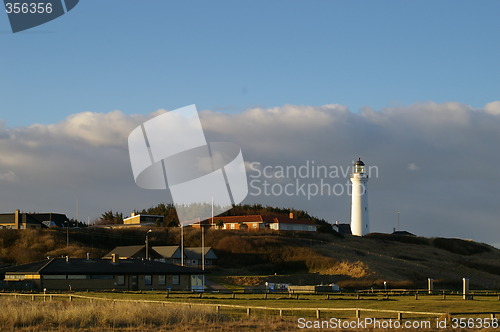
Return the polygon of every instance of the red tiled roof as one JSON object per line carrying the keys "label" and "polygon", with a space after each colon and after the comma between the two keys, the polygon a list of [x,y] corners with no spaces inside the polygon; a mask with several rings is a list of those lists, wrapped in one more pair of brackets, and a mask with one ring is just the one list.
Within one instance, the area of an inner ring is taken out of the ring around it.
{"label": "red tiled roof", "polygon": [[[220,219],[224,224],[229,223],[245,223],[256,222],[277,223],[296,224],[313,225],[317,225],[314,221],[293,219],[287,217],[281,216],[259,215],[247,215],[245,216],[232,216],[214,217],[213,223],[217,223]],[[212,224],[211,218],[207,219],[201,222],[204,224]]]}
{"label": "red tiled roof", "polygon": [[[224,223],[231,223],[252,222],[263,222],[263,219],[261,215],[249,215],[245,216],[232,216],[214,217],[213,223],[217,223],[220,219]],[[208,224],[212,223],[212,222],[211,218],[210,218],[203,221],[203,224]]]}

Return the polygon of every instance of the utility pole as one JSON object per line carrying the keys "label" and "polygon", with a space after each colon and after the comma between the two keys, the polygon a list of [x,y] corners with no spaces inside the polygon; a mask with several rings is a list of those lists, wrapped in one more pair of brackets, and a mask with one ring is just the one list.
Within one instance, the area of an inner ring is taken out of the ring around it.
{"label": "utility pole", "polygon": [[183,226],[181,222],[180,221],[181,233],[181,266],[184,266],[184,251],[183,234]]}
{"label": "utility pole", "polygon": [[205,268],[204,247],[205,249],[204,238],[204,226],[200,220],[201,229],[202,227],[201,232],[202,247],[201,251],[202,269],[203,271]]}
{"label": "utility pole", "polygon": [[153,231],[150,228],[146,234],[146,242],[145,240],[146,248],[146,260],[149,260],[150,259],[149,254],[149,233]]}

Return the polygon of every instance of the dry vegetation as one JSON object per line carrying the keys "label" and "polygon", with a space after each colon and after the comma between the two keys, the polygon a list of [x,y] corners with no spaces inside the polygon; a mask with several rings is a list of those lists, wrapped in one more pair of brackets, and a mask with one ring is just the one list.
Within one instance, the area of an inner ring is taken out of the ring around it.
{"label": "dry vegetation", "polygon": [[195,308],[179,305],[166,305],[142,303],[111,302],[107,301],[97,302],[69,302],[63,301],[31,302],[26,299],[18,299],[2,297],[0,303],[3,308],[0,312],[0,331],[97,331],[146,331],[150,330],[159,331],[173,330],[178,331],[208,331],[213,330],[238,331],[255,330],[259,331],[286,330],[293,329],[295,323],[284,321],[271,317],[267,318],[251,319],[244,317],[232,317],[215,313],[213,309]]}
{"label": "dry vegetation", "polygon": [[[213,248],[218,257],[218,267],[212,270],[213,276],[257,276],[251,280],[239,278],[225,278],[225,282],[232,283],[240,286],[262,284],[266,281],[299,284],[337,283],[343,288],[377,287],[387,280],[394,287],[412,287],[425,288],[427,277],[433,277],[437,288],[458,288],[463,277],[471,278],[471,288],[500,289],[500,250],[487,245],[458,239],[432,239],[382,234],[372,234],[363,238],[350,236],[341,237],[324,233],[301,233],[266,231],[259,232],[220,230],[207,230],[204,243]],[[114,229],[85,228],[70,230],[70,246],[66,248],[66,231],[61,229],[37,230],[0,230],[0,263],[12,263],[19,264],[44,259],[49,256],[69,255],[73,257],[84,257],[88,251],[92,257],[101,257],[116,246],[143,244],[147,229]],[[179,228],[154,228],[149,238],[151,245],[176,245],[180,243]],[[200,230],[187,228],[184,233],[185,246],[200,246]]]}

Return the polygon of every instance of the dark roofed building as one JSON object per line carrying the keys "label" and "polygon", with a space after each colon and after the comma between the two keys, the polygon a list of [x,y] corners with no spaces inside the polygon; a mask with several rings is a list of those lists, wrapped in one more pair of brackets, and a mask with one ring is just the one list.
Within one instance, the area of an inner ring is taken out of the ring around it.
{"label": "dark roofed building", "polygon": [[[161,256],[160,261],[164,261],[169,263],[176,264],[180,265],[182,262],[180,246],[152,246],[153,250]],[[184,258],[186,257],[184,254]]]}
{"label": "dark roofed building", "polygon": [[7,289],[30,288],[40,290],[71,290],[108,290],[112,289],[123,290],[203,290],[205,271],[156,261],[142,260],[121,260],[117,259],[109,260],[98,259],[54,258],[5,268],[0,271],[4,276],[4,284]]}
{"label": "dark roofed building", "polygon": [[338,233],[344,235],[350,235],[352,234],[351,229],[351,225],[349,224],[344,223],[340,223],[336,222],[338,223],[332,225],[332,229]]}
{"label": "dark roofed building", "polygon": [[68,219],[65,214],[55,213],[28,213],[20,212],[20,210],[17,210],[13,213],[4,213],[0,214],[0,228],[15,229],[36,229],[52,227],[64,227]]}
{"label": "dark roofed building", "polygon": [[186,265],[191,266],[196,266],[201,267],[202,263],[202,251],[203,253],[205,262],[205,266],[214,265],[217,259],[217,257],[213,251],[210,247],[186,247],[184,249],[185,259]]}
{"label": "dark roofed building", "polygon": [[[146,259],[146,245],[134,245],[132,246],[120,246],[116,247],[111,251],[104,256],[103,259],[111,259],[113,254],[117,255],[121,259]],[[156,251],[152,250],[151,245],[148,249],[149,253],[148,257],[152,259],[161,258],[161,257]]]}

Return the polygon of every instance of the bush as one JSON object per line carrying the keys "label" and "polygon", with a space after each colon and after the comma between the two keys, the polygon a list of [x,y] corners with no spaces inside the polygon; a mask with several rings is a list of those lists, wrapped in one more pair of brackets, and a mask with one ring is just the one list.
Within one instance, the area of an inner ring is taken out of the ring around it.
{"label": "bush", "polygon": [[456,254],[463,255],[472,255],[492,251],[489,247],[483,244],[477,243],[471,241],[467,241],[459,239],[436,238],[431,242],[436,248],[443,249]]}

